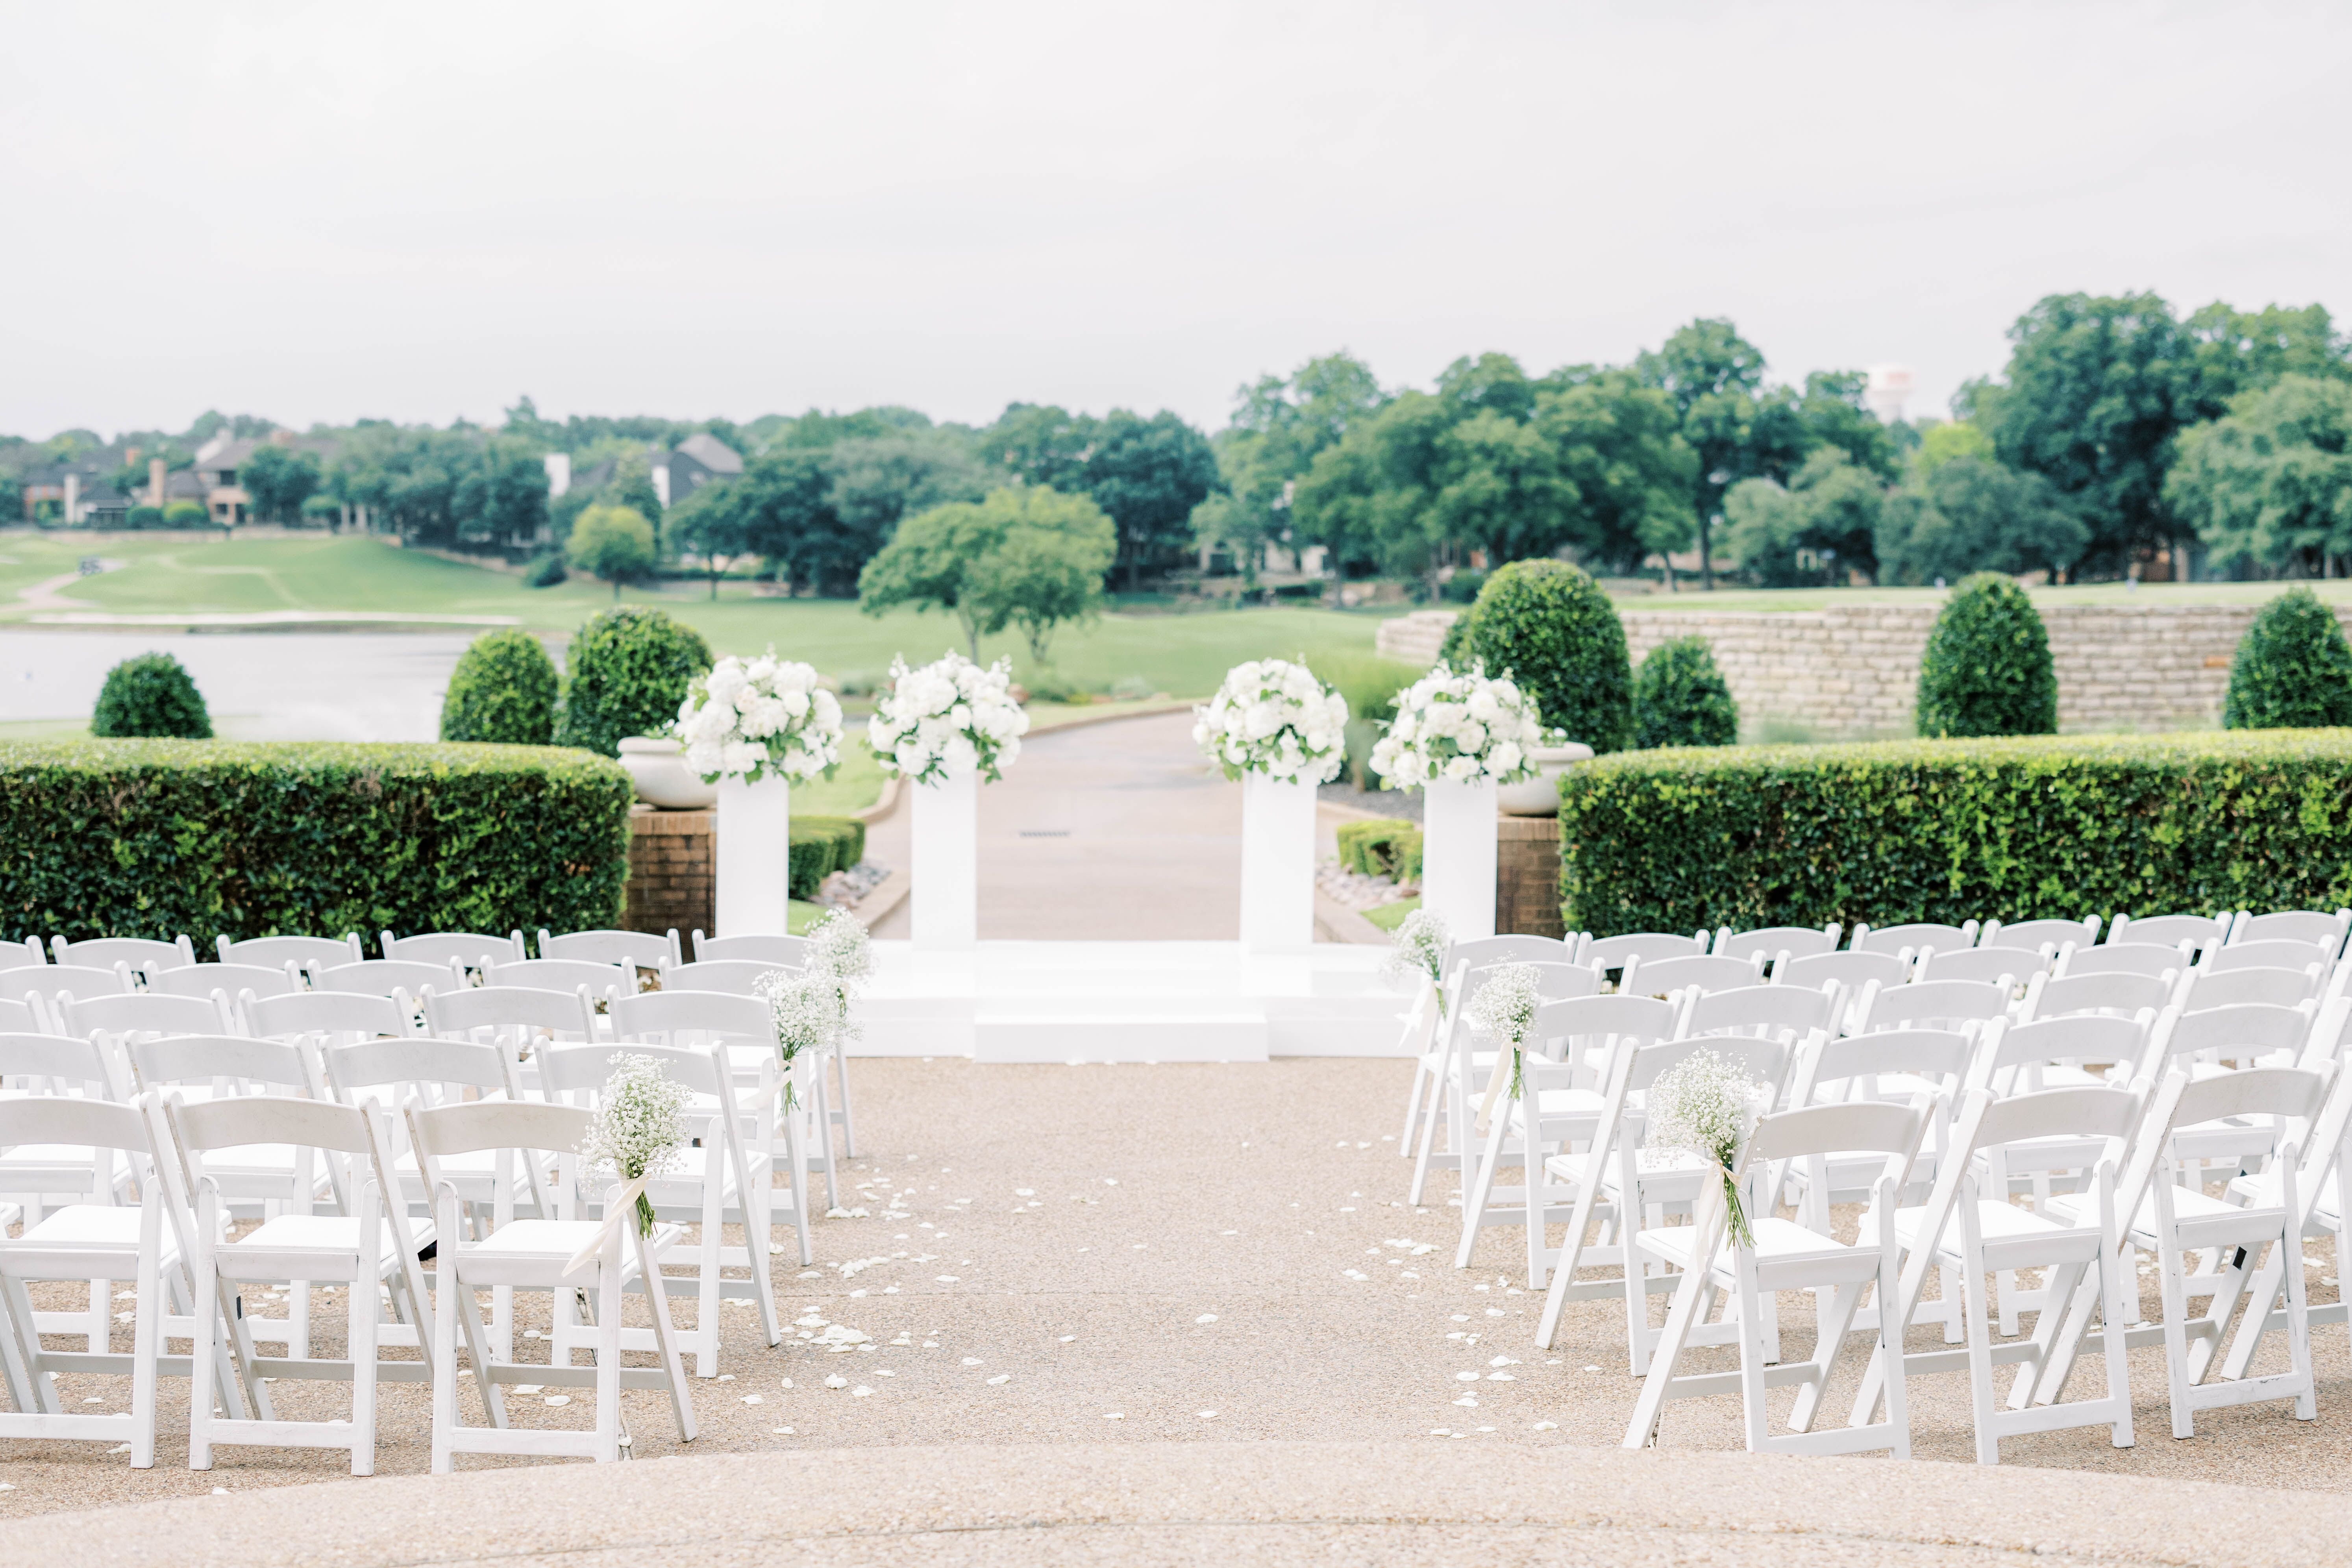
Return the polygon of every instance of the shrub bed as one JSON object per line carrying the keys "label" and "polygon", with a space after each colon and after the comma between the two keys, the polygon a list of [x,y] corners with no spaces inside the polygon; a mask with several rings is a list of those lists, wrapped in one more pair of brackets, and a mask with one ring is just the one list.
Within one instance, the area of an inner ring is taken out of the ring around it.
{"label": "shrub bed", "polygon": [[608,928],[618,924],[627,865],[632,784],[617,764],[577,751],[485,745],[248,743],[153,740],[0,743],[0,927],[11,940],[29,935],[193,937],[202,951],[220,933],[237,939],[278,933],[339,936],[347,931]]}
{"label": "shrub bed", "polygon": [[1707,927],[2030,918],[2243,909],[2335,908],[2352,901],[2352,733],[2337,731],[2272,731],[2156,737],[2021,738],[1630,752],[1577,766],[1561,777],[1561,904],[1567,928],[1604,933]]}
{"label": "shrub bed", "polygon": [[1348,868],[1361,875],[1388,878],[1400,881],[1416,880],[1422,872],[1423,833],[1420,826],[1404,819],[1370,819],[1342,822],[1336,830],[1339,861]]}
{"label": "shrub bed", "polygon": [[855,817],[794,815],[790,821],[790,867],[788,876],[790,896],[803,900],[811,899],[827,876],[854,867],[863,858],[865,824]]}

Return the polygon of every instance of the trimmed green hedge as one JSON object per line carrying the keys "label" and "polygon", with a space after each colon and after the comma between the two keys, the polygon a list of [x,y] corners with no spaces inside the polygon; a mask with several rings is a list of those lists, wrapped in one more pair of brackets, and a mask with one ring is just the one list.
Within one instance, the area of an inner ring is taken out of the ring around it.
{"label": "trimmed green hedge", "polygon": [[1370,819],[1345,821],[1337,827],[1338,858],[1343,866],[1362,875],[1389,878],[1401,881],[1417,880],[1423,867],[1423,832],[1420,826],[1405,819]]}
{"label": "trimmed green hedge", "polygon": [[810,900],[826,877],[835,871],[851,868],[863,858],[865,824],[855,817],[794,815],[790,821],[789,891],[793,898]]}
{"label": "trimmed green hedge", "polygon": [[627,864],[632,784],[618,764],[575,750],[465,744],[247,743],[156,740],[0,743],[0,931],[7,935],[193,937],[202,950],[216,937],[457,930],[601,929],[618,925]]}
{"label": "trimmed green hedge", "polygon": [[1561,776],[1561,900],[1567,928],[1604,933],[1867,921],[1872,924],[2239,909],[2335,908],[2352,902],[2352,731],[2268,731],[2148,737],[2021,738],[1643,752],[1597,759]]}

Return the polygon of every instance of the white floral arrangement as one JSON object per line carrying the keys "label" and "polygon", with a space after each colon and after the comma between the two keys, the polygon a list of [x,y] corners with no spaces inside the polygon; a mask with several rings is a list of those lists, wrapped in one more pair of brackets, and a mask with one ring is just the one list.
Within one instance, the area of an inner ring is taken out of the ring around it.
{"label": "white floral arrangement", "polygon": [[889,691],[879,699],[868,727],[869,745],[886,771],[919,784],[934,783],[954,772],[971,768],[992,783],[1018,757],[1021,737],[1028,730],[1028,716],[1010,694],[1010,662],[1003,659],[985,668],[951,651],[931,664],[909,670],[902,658],[893,659]]}
{"label": "white floral arrangement", "polygon": [[755,783],[771,773],[797,783],[832,775],[841,761],[842,711],[834,694],[821,686],[816,669],[803,662],[777,659],[772,648],[750,661],[730,654],[692,681],[672,731],[685,745],[685,763],[709,784],[730,776]]}
{"label": "white floral arrangement", "polygon": [[1336,778],[1345,762],[1344,729],[1349,713],[1344,697],[1328,688],[1303,664],[1272,659],[1245,662],[1232,668],[1209,703],[1195,710],[1194,742],[1230,780],[1258,772],[1284,782],[1318,784]]}
{"label": "white floral arrangement", "polygon": [[1410,790],[1440,781],[1515,783],[1534,774],[1528,752],[1542,742],[1543,730],[1535,703],[1508,678],[1488,678],[1480,665],[1458,674],[1442,661],[1396,699],[1396,714],[1371,753],[1371,766],[1389,787]]}
{"label": "white floral arrangement", "polygon": [[[611,1171],[625,1183],[663,1173],[673,1165],[689,1136],[684,1113],[690,1099],[688,1089],[668,1078],[658,1058],[635,1053],[620,1056],[599,1097],[598,1111],[578,1152],[591,1171]],[[656,1220],[651,1199],[640,1192],[635,1204],[639,1235],[649,1235]]]}
{"label": "white floral arrangement", "polygon": [[1498,1047],[1495,1070],[1481,1104],[1480,1121],[1482,1131],[1503,1079],[1507,1052],[1509,1075],[1507,1098],[1517,1101],[1523,1095],[1523,1047],[1542,1003],[1537,966],[1527,963],[1507,963],[1491,967],[1465,1009],[1465,1017],[1474,1026],[1496,1041]]}
{"label": "white floral arrangement", "polygon": [[807,928],[803,973],[829,977],[842,992],[845,1008],[848,999],[861,990],[864,981],[872,974],[873,963],[868,928],[845,910],[829,910]]}
{"label": "white floral arrangement", "polygon": [[1770,1086],[1748,1078],[1738,1067],[1710,1050],[1701,1049],[1684,1058],[1654,1081],[1646,1094],[1647,1143],[1651,1149],[1687,1149],[1719,1170],[1730,1235],[1739,1245],[1753,1246],[1754,1237],[1732,1175],[1733,1163],[1757,1117],[1769,1107]]}
{"label": "white floral arrangement", "polygon": [[1397,981],[1411,976],[1424,977],[1436,994],[1440,1019],[1444,1017],[1444,960],[1451,941],[1449,928],[1442,916],[1424,908],[1412,911],[1392,933],[1390,952],[1382,963],[1382,977]]}
{"label": "white floral arrangement", "polygon": [[786,1070],[783,1104],[788,1110],[797,1106],[797,1065],[837,1046],[852,1035],[838,984],[830,975],[806,971],[798,973],[779,969],[761,975],[754,984],[755,992],[767,1002],[780,1060]]}

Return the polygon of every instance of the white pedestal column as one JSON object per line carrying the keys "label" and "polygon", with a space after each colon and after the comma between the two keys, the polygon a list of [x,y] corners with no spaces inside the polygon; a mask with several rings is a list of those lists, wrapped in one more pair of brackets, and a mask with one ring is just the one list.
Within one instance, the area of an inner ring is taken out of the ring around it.
{"label": "white pedestal column", "polygon": [[1422,906],[1443,916],[1454,940],[1475,940],[1495,935],[1497,840],[1497,785],[1490,779],[1471,783],[1440,780],[1424,787],[1424,838]]}
{"label": "white pedestal column", "polygon": [[788,930],[790,787],[788,780],[772,773],[753,784],[733,776],[722,778],[718,785],[715,860],[715,935],[784,934]]}
{"label": "white pedestal column", "polygon": [[911,936],[916,948],[935,951],[970,950],[976,944],[977,882],[976,867],[978,778],[975,769],[950,773],[938,784],[916,785],[911,793]]}
{"label": "white pedestal column", "polygon": [[1311,784],[1280,781],[1255,772],[1244,774],[1240,939],[1253,949],[1286,949],[1307,946],[1313,942],[1316,816],[1316,787]]}

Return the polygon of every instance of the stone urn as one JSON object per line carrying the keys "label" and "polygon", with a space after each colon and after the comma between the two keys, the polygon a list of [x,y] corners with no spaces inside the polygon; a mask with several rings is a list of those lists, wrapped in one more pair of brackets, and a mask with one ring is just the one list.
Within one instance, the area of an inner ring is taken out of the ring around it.
{"label": "stone urn", "polygon": [[1556,816],[1559,805],[1558,780],[1569,766],[1594,757],[1592,748],[1580,742],[1568,742],[1556,746],[1530,748],[1528,754],[1538,769],[1535,777],[1518,783],[1503,785],[1498,789],[1497,803],[1501,814],[1520,816]]}
{"label": "stone urn", "polygon": [[667,738],[633,737],[619,742],[619,760],[632,779],[638,800],[665,810],[709,809],[717,801],[717,785],[705,783],[685,764],[682,742]]}

